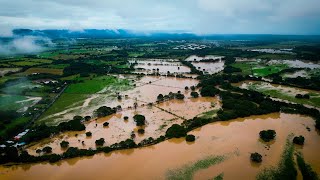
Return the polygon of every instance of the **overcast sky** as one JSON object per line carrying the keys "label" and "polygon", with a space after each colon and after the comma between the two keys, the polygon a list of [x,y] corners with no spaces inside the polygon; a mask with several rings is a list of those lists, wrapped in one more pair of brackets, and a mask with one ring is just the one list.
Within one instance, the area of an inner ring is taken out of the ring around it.
{"label": "overcast sky", "polygon": [[0,36],[9,36],[12,29],[17,28],[44,29],[70,29],[75,31],[88,28],[105,29],[127,29],[139,31],[182,31],[191,32],[199,34],[247,34],[251,33],[260,34],[320,34],[320,0],[0,0]]}

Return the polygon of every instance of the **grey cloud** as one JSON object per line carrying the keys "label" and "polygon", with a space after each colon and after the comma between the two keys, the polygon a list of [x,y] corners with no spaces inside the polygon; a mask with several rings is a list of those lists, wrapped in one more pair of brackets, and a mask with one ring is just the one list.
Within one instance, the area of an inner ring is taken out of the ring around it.
{"label": "grey cloud", "polygon": [[[0,37],[4,34],[9,34],[7,29],[20,28],[43,29],[53,28],[62,29],[80,30],[86,28],[109,29],[128,29],[139,31],[163,30],[167,31],[182,30],[201,34],[210,33],[258,33],[303,34],[319,34],[320,28],[318,21],[315,19],[320,19],[320,0],[244,0],[200,0],[132,0],[128,1],[112,0],[67,0],[13,0],[9,1],[5,0],[0,0]],[[308,24],[302,23],[303,18]]]}

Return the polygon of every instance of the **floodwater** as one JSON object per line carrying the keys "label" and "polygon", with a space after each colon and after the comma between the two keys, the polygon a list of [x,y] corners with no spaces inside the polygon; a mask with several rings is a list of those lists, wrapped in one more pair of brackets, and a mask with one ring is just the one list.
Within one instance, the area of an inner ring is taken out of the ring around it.
{"label": "floodwater", "polygon": [[22,68],[0,68],[0,77],[1,77],[10,72],[16,72],[20,70]]}
{"label": "floodwater", "polygon": [[[116,96],[111,100],[103,103],[110,107],[122,106],[122,110],[119,111],[114,115],[98,119],[85,124],[86,126],[86,131],[78,132],[66,132],[49,139],[44,140],[34,144],[27,148],[29,153],[36,155],[36,150],[48,146],[52,147],[54,153],[62,153],[66,150],[60,148],[60,143],[64,140],[69,142],[71,147],[88,148],[96,149],[95,140],[105,137],[106,145],[110,145],[127,139],[131,137],[132,132],[136,133],[135,142],[138,143],[144,139],[151,137],[156,138],[165,134],[165,131],[173,124],[181,124],[184,119],[190,119],[198,115],[210,111],[220,109],[220,101],[218,97],[205,97],[193,98],[190,96],[191,90],[185,90],[185,86],[194,86],[199,82],[194,79],[149,76],[145,76],[139,80],[136,88],[120,93],[124,96],[122,100],[117,100]],[[175,93],[179,91],[186,96],[184,100],[169,100],[159,104],[155,103],[159,94],[167,95],[170,91]],[[146,132],[142,135],[138,135],[137,131],[138,129],[132,117],[136,114],[141,114],[145,116],[147,123],[144,128]],[[92,137],[88,138],[84,133],[89,131],[92,132]],[[109,122],[109,127],[103,127],[103,122]],[[134,109],[134,103],[138,103],[138,108]],[[128,116],[129,120],[125,121],[123,116]],[[148,106],[149,103],[153,103],[152,107]],[[100,95],[95,95],[100,97]]]}
{"label": "floodwater", "polygon": [[[138,101],[139,105],[155,102],[157,97],[160,93],[164,95],[170,92],[176,93],[178,91],[185,92],[185,86],[196,86],[199,81],[195,79],[189,78],[181,78],[158,76],[144,76],[138,79],[137,75],[119,75],[118,78],[121,79],[127,79],[137,86],[131,88],[125,87],[120,87],[108,86],[96,94],[89,95],[83,102],[78,102],[72,107],[66,107],[64,111],[58,112],[46,118],[54,118],[55,122],[64,121],[72,118],[76,115],[86,116],[92,114],[94,110],[102,106],[115,107],[119,105],[123,108],[133,107],[133,104]],[[117,99],[117,92],[119,92],[122,97],[121,101]]]}
{"label": "floodwater", "polygon": [[[174,170],[193,163],[212,155],[225,155],[227,158],[224,162],[195,172],[194,179],[210,179],[224,172],[224,179],[254,179],[258,172],[265,168],[278,163],[287,138],[289,134],[302,135],[305,137],[305,146],[295,146],[296,151],[301,151],[305,159],[312,167],[316,172],[320,173],[320,155],[318,151],[320,148],[320,136],[314,127],[314,120],[309,117],[297,115],[279,113],[241,118],[224,122],[215,122],[189,132],[197,137],[195,143],[187,143],[183,138],[177,139],[172,139],[152,146],[135,149],[121,150],[105,154],[104,153],[98,154],[92,157],[85,157],[66,160],[54,164],[44,163],[32,164],[12,166],[7,168],[0,166],[0,179],[103,179],[166,179],[169,170]],[[274,129],[277,135],[275,140],[266,144],[259,140],[259,132],[266,129]],[[263,162],[259,165],[250,162],[249,158],[251,152],[258,152],[263,155]],[[305,127],[310,127],[310,133]]]}
{"label": "floodwater", "polygon": [[136,60],[131,60],[128,62],[132,63],[136,62],[138,64],[136,65],[135,66],[135,73],[151,74],[158,73],[162,75],[166,75],[168,72],[178,74],[188,73],[191,71],[189,67],[183,65],[177,60],[172,60],[156,59],[140,60],[134,59]]}
{"label": "floodwater", "polygon": [[[234,85],[244,89],[251,89],[267,94],[265,95],[270,95],[276,98],[281,98],[282,100],[286,100],[291,102],[303,104],[306,106],[319,109],[320,91],[306,89],[275,84],[270,83],[266,82],[252,81],[246,81],[238,83],[234,83]],[[311,99],[298,99],[294,97],[298,94],[309,94],[310,98]]]}
{"label": "floodwater", "polygon": [[187,61],[197,61],[206,60],[210,59],[219,60],[221,61],[224,56],[208,55],[207,55],[203,57],[201,57],[196,55],[192,55],[190,56],[184,60]]}
{"label": "floodwater", "polygon": [[297,71],[292,73],[286,73],[282,76],[285,78],[292,78],[303,77],[308,78],[310,77],[308,73],[309,72],[307,72],[304,70],[299,70],[301,71]]}
{"label": "floodwater", "polygon": [[295,60],[272,60],[267,63],[269,64],[287,64],[291,67],[296,68],[309,68],[311,69],[320,68],[320,64],[317,64],[309,61]]}
{"label": "floodwater", "polygon": [[204,72],[205,73],[210,74],[214,74],[219,72],[223,70],[224,68],[224,61],[218,60],[220,61],[212,62],[192,62],[192,65],[196,67],[199,70]]}

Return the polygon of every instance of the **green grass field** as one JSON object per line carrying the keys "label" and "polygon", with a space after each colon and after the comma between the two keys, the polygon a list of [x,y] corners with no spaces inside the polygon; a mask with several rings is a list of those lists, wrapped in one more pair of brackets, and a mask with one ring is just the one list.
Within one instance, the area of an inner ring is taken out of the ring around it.
{"label": "green grass field", "polygon": [[238,62],[231,65],[234,67],[239,68],[242,70],[242,74],[245,75],[252,75],[252,73],[256,76],[263,77],[267,76],[271,74],[277,73],[283,70],[288,68],[288,66],[284,64],[264,65],[266,64],[255,62]]}
{"label": "green grass field", "polygon": [[24,72],[19,74],[24,75],[29,75],[35,73],[44,73],[48,74],[61,75],[63,74],[63,69],[59,69],[45,68],[30,68],[28,69]]}
{"label": "green grass field", "polygon": [[[97,93],[107,87],[124,86],[130,86],[130,82],[127,80],[120,80],[112,76],[100,76],[96,77],[90,77],[83,80],[83,82],[72,84],[70,84],[64,92],[57,100],[40,118],[40,122],[49,121],[51,120],[45,118],[49,116],[60,112],[69,108],[75,107],[81,105],[79,104],[83,103],[86,98],[95,93]],[[115,89],[117,88],[112,88]]]}
{"label": "green grass field", "polygon": [[261,83],[257,82],[250,85],[248,85],[248,87],[250,90],[254,90],[262,93],[266,95],[270,95],[272,97],[290,101],[296,103],[309,105],[317,107],[320,107],[320,93],[314,93],[316,92],[311,93],[307,93],[310,95],[310,99],[301,99],[295,98],[295,94],[290,94],[283,92],[279,89],[276,88],[278,87],[270,88],[263,88],[265,87],[261,86]]}

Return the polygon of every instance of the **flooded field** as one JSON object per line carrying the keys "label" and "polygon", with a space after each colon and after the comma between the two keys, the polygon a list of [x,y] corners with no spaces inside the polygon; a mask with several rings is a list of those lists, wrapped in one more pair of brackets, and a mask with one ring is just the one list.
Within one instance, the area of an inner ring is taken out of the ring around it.
{"label": "flooded field", "polygon": [[313,69],[320,68],[320,64],[317,64],[309,61],[295,60],[272,60],[267,63],[269,64],[286,64],[290,66],[290,67],[297,68],[306,68]]}
{"label": "flooded field", "polygon": [[22,68],[0,68],[0,77],[1,77],[10,72],[16,72],[20,70]]}
{"label": "flooded field", "polygon": [[[183,120],[192,118],[198,115],[210,111],[217,110],[221,107],[220,102],[218,97],[207,97],[191,98],[190,94],[192,90],[185,90],[185,86],[195,86],[199,81],[191,79],[153,76],[145,76],[135,81],[136,87],[130,90],[121,92],[120,95],[124,97],[119,101],[114,95],[96,94],[86,100],[80,109],[94,112],[92,108],[104,105],[111,107],[121,106],[122,108],[114,115],[98,119],[86,124],[86,131],[80,132],[71,132],[63,133],[57,136],[40,142],[28,148],[30,154],[36,154],[35,151],[48,145],[53,147],[53,153],[62,153],[65,149],[60,149],[60,142],[64,140],[69,141],[71,147],[88,148],[96,148],[94,141],[102,137],[106,139],[106,145],[110,145],[130,138],[133,132],[137,135],[134,140],[138,143],[142,140],[151,137],[156,138],[165,134],[165,131],[173,124],[180,124]],[[176,93],[179,91],[186,96],[184,100],[171,100],[156,104],[158,94],[168,95],[171,92]],[[145,116],[147,123],[143,128],[146,132],[142,135],[138,135],[137,131],[138,129],[132,117],[136,114],[141,114]],[[92,131],[92,137],[87,138],[85,132]],[[109,127],[103,127],[103,122],[109,122]],[[138,104],[137,109],[134,109],[134,102]],[[124,116],[128,116],[129,120],[124,120]],[[130,76],[127,78],[133,78],[136,76]],[[93,103],[96,106],[88,106]],[[150,107],[148,103],[154,103]],[[85,116],[89,114],[77,114]],[[71,113],[67,115],[71,118]]]}
{"label": "flooded field", "polygon": [[134,63],[135,73],[150,74],[154,74],[156,73],[161,75],[165,75],[169,73],[172,74],[179,74],[188,73],[190,72],[190,68],[183,65],[177,60],[171,59],[148,59],[144,60],[140,59],[132,59],[134,60],[130,60],[129,63],[132,64]]}
{"label": "flooded field", "polygon": [[282,77],[287,78],[294,78],[301,77],[310,78],[310,76],[307,71],[303,70],[299,70],[301,71],[297,71],[292,73],[286,73],[283,75],[282,76]]}
{"label": "flooded field", "polygon": [[[249,89],[264,93],[264,94],[269,95],[272,97],[290,101],[296,103],[304,104],[319,108],[320,106],[320,92],[318,91],[299,88],[273,84],[272,83],[253,81],[246,81],[239,83],[235,83],[234,85],[241,87],[239,88]],[[302,94],[303,95],[307,94],[311,97],[308,99],[299,99],[294,97],[298,94]]]}
{"label": "flooded field", "polygon": [[195,61],[210,60],[223,60],[221,59],[225,56],[208,55],[207,55],[203,57],[198,56],[196,55],[192,55],[190,56],[184,60],[187,61]]}
{"label": "flooded field", "polygon": [[[306,116],[294,115],[279,113],[267,114],[269,115],[253,116],[246,118],[240,118],[225,122],[218,122],[209,124],[189,132],[197,137],[195,143],[187,143],[184,138],[168,140],[164,142],[151,146],[142,148],[117,151],[105,154],[101,153],[91,157],[76,158],[59,162],[54,164],[45,163],[37,164],[29,164],[7,167],[0,166],[0,178],[3,179],[49,179],[68,179],[71,177],[77,179],[100,179],[105,176],[109,179],[167,179],[174,178],[187,179],[190,177],[196,179],[211,179],[223,173],[225,179],[255,179],[256,175],[262,170],[267,167],[276,166],[280,158],[287,138],[292,132],[296,135],[302,135],[306,138],[304,146],[296,146],[295,151],[303,153],[306,162],[308,162],[316,172],[320,172],[320,154],[318,153],[320,137],[318,132],[314,129],[314,120]],[[276,139],[266,144],[259,139],[259,132],[266,129],[274,129],[277,134]],[[263,161],[260,165],[251,163],[249,158],[251,152],[258,152],[263,155]],[[202,161],[209,160],[217,156],[223,157],[219,162],[213,163],[207,168],[198,167],[197,163]],[[307,126],[311,129],[309,133]]]}
{"label": "flooded field", "polygon": [[[191,91],[185,91],[185,87],[195,86],[198,84],[198,80],[189,78],[180,78],[157,76],[149,76],[139,77],[135,75],[127,76],[120,75],[116,77],[119,79],[126,79],[130,80],[136,87],[108,86],[99,92],[90,95],[86,95],[83,101],[77,102],[71,107],[67,107],[62,111],[51,115],[45,118],[48,119],[52,119],[56,120],[51,122],[52,124],[70,119],[72,119],[75,115],[79,115],[83,116],[92,115],[93,111],[98,108],[102,106],[116,107],[120,105],[123,109],[127,109],[129,107],[133,107],[134,102],[137,102],[139,106],[147,105],[149,103],[154,103],[157,99],[158,94],[162,94],[165,95],[171,92],[175,93],[179,91],[189,96]],[[121,101],[117,99],[117,93],[122,97]]]}
{"label": "flooded field", "polygon": [[196,67],[198,70],[202,71],[206,74],[214,74],[219,72],[223,70],[224,68],[224,61],[219,60],[215,62],[192,62],[192,65]]}

